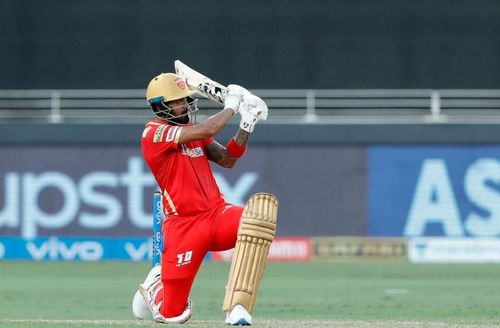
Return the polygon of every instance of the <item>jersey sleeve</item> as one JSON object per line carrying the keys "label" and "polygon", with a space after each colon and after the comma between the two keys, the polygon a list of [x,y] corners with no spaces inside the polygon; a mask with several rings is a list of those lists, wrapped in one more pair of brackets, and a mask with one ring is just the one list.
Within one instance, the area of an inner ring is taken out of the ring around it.
{"label": "jersey sleeve", "polygon": [[147,144],[158,152],[164,151],[178,147],[178,142],[180,134],[182,127],[169,125],[165,124],[160,124],[158,125],[147,125],[143,133],[143,143]]}

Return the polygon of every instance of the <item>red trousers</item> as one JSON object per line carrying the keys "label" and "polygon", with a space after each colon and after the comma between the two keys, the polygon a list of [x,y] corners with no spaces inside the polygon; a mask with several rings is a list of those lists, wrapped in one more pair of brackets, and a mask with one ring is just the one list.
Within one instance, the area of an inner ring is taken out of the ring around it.
{"label": "red trousers", "polygon": [[184,310],[193,282],[202,262],[208,251],[221,251],[234,248],[236,242],[238,229],[243,207],[226,203],[210,211],[192,216],[169,216],[163,224],[164,250],[162,257],[162,271],[163,293],[159,292],[156,303],[163,300],[160,310],[161,314],[166,317],[174,317],[180,315]]}

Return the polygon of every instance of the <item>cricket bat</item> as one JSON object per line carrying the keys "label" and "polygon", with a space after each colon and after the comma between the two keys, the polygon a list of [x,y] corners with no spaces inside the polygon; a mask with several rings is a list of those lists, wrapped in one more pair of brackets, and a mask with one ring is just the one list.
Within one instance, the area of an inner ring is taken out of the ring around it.
{"label": "cricket bat", "polygon": [[179,60],[175,60],[174,65],[176,74],[186,80],[186,82],[190,89],[196,91],[198,94],[218,103],[223,104],[224,102],[225,96],[227,93],[227,87],[217,82],[212,80],[204,75],[193,69],[188,66]]}

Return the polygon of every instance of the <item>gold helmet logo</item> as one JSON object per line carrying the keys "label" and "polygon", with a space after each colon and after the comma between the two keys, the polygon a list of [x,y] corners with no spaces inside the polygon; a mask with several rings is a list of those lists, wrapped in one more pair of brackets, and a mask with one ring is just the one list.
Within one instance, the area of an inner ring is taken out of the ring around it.
{"label": "gold helmet logo", "polygon": [[184,98],[189,97],[196,92],[189,89],[185,80],[179,76],[173,73],[162,73],[152,79],[148,85],[146,93],[146,98],[149,105],[159,102],[167,102]]}

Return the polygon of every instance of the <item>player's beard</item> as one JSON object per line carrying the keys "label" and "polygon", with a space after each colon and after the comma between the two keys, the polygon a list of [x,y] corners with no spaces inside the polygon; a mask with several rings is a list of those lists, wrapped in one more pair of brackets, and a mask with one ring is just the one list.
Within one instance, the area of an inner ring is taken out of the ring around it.
{"label": "player's beard", "polygon": [[185,125],[190,123],[190,120],[187,108],[186,110],[181,113],[182,114],[174,118],[170,118],[169,121],[177,125]]}

